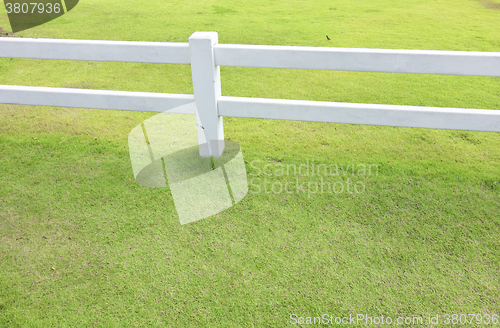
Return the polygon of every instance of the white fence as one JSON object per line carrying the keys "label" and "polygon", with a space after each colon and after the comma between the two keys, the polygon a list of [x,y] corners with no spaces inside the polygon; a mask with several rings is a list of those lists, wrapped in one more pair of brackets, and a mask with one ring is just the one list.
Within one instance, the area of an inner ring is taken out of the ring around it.
{"label": "white fence", "polygon": [[189,39],[189,43],[136,42],[48,39],[0,38],[0,57],[71,60],[185,64],[191,64],[194,95],[150,93],[0,85],[0,103],[160,112],[194,102],[203,128],[198,127],[199,143],[205,142],[205,136],[212,149],[208,151],[216,157],[222,152],[223,143],[214,142],[224,140],[222,116],[377,125],[500,132],[500,110],[469,109],[327,102],[250,98],[221,96],[220,66],[254,67],[406,73],[488,76],[500,77],[500,52],[484,52],[332,48],[219,44],[217,32],[196,32]]}

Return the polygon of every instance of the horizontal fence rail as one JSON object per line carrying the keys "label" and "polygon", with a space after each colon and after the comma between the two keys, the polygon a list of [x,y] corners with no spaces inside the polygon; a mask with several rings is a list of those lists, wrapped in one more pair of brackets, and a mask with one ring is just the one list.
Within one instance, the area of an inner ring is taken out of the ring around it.
{"label": "horizontal fence rail", "polygon": [[466,130],[500,132],[500,110],[469,109],[434,107],[387,105],[307,101],[230,97],[222,96],[219,100],[219,116],[288,120],[343,123],[423,128]]}
{"label": "horizontal fence rail", "polygon": [[[161,112],[195,102],[196,106],[185,106],[174,113],[197,114],[199,144],[224,139],[222,116],[377,125],[500,132],[500,110],[471,109],[344,103],[274,99],[265,99],[221,96],[220,66],[329,70],[400,73],[463,75],[500,77],[500,52],[485,52],[372,49],[219,44],[217,32],[195,32],[189,39],[188,43],[76,40],[11,38],[0,38],[0,57],[70,60],[131,62],[191,65],[194,95],[56,88],[0,85],[0,103]],[[200,156],[219,155],[223,149],[210,149],[203,154],[200,146]]]}
{"label": "horizontal fence rail", "polygon": [[[214,48],[215,66],[226,66],[326,70],[429,74],[487,76],[500,76],[500,52],[448,51],[422,50],[367,49],[361,48],[333,48],[251,45],[217,44]],[[82,40],[10,38],[0,39],[0,57],[17,58],[70,60],[180,64],[191,64],[189,43],[120,41]]]}
{"label": "horizontal fence rail", "polygon": [[[0,85],[0,102],[4,103],[62,107],[89,108],[119,110],[141,111],[152,112],[161,112],[185,105],[194,102],[194,95],[189,95],[139,92],[97,90],[62,88],[16,86]],[[183,112],[170,111],[176,113],[195,114],[194,110],[190,112],[181,111]]]}
{"label": "horizontal fence rail", "polygon": [[156,42],[116,41],[84,40],[46,39],[10,38],[2,38],[0,41],[0,57],[17,58],[42,59],[69,60],[96,61],[127,62],[155,63],[170,64],[190,64],[190,53],[188,43]]}
{"label": "horizontal fence rail", "polygon": [[224,44],[215,46],[215,65],[227,66],[324,70],[352,71],[431,74],[487,76],[500,76],[500,52],[437,51],[429,50],[404,50],[349,48],[331,48],[280,46],[250,45],[234,45]]}

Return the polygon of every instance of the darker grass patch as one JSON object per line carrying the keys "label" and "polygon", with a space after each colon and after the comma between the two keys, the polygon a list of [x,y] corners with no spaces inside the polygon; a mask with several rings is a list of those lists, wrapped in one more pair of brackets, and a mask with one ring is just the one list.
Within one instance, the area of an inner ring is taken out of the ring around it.
{"label": "darker grass patch", "polygon": [[483,183],[485,188],[486,188],[494,192],[500,192],[500,181],[498,180],[490,179],[486,179]]}
{"label": "darker grass patch", "polygon": [[480,0],[481,4],[487,8],[495,10],[500,10],[500,3],[498,3],[486,0]]}
{"label": "darker grass patch", "polygon": [[471,137],[469,133],[466,131],[459,131],[461,132],[457,133],[456,137],[468,142],[469,142],[475,145],[481,144],[481,141],[475,138]]}
{"label": "darker grass patch", "polygon": [[1,26],[0,29],[0,37],[17,37],[13,32],[9,32],[5,31]]}

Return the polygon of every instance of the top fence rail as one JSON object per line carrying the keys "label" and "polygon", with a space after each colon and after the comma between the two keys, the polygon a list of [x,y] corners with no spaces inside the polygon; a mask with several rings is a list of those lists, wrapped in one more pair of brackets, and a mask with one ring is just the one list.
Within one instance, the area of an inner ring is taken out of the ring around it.
{"label": "top fence rail", "polygon": [[[500,52],[449,51],[421,50],[370,49],[358,48],[332,48],[285,46],[218,44],[214,48],[215,65],[224,66],[299,69],[353,71],[395,73],[430,74],[484,76],[500,77]],[[171,64],[191,64],[189,43],[117,41],[9,38],[2,38],[0,42],[0,57],[42,59],[96,61],[133,62]]]}

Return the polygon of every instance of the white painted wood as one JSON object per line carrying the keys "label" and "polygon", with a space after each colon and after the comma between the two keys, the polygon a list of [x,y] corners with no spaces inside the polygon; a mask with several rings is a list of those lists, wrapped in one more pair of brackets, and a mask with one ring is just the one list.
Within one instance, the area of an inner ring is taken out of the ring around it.
{"label": "white painted wood", "polygon": [[[200,156],[206,157],[211,156],[218,157],[222,154],[224,147],[224,136],[222,116],[218,116],[217,101],[221,94],[220,67],[215,65],[213,47],[218,43],[218,36],[216,32],[196,32],[189,37],[189,43],[191,54],[191,65],[194,95],[198,117],[198,131],[200,150]],[[206,143],[202,142],[206,139]]]}
{"label": "white painted wood", "polygon": [[500,76],[500,52],[488,52],[327,48],[247,45],[219,45],[217,32],[196,32],[189,39],[189,43],[175,43],[10,38],[0,38],[0,57],[137,62],[154,63],[191,64],[194,95],[182,95],[151,93],[0,85],[0,103],[157,112],[162,112],[195,102],[197,107],[189,106],[173,113],[196,114],[200,155],[217,157],[222,153],[224,146],[223,116],[378,125],[500,132],[500,111],[490,110],[344,103],[225,97],[221,97],[220,66],[234,66],[382,72],[401,73],[475,75],[480,76]]}
{"label": "white painted wood", "polygon": [[190,64],[189,43],[151,42],[119,41],[83,40],[49,39],[13,38],[0,38],[0,57],[15,58],[49,59],[70,60],[99,61],[129,62],[183,64]]}
{"label": "white painted wood", "polygon": [[[82,108],[93,108],[117,110],[145,111],[150,112],[161,112],[194,102],[194,95],[189,95],[136,92],[97,90],[61,88],[0,85],[0,103],[49,106],[71,107]],[[181,113],[191,114],[195,114],[194,107],[187,113],[185,109]],[[170,112],[177,113],[176,111],[168,111]]]}
{"label": "white painted wood", "polygon": [[223,116],[289,120],[375,125],[409,127],[466,130],[500,132],[500,110],[468,109],[452,108],[409,106],[324,102],[251,98],[221,96],[219,100],[219,114]]}
{"label": "white painted wood", "polygon": [[304,69],[325,70],[357,71],[400,73],[440,74],[486,76],[500,76],[500,52],[437,51],[429,50],[401,50],[350,48],[330,48],[308,47],[252,45],[217,44],[215,48],[215,64],[222,66]]}

